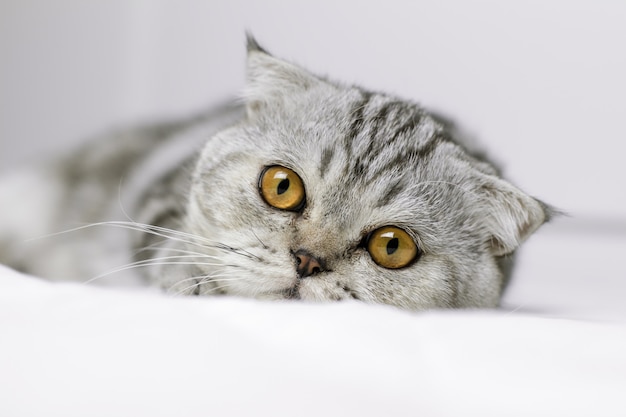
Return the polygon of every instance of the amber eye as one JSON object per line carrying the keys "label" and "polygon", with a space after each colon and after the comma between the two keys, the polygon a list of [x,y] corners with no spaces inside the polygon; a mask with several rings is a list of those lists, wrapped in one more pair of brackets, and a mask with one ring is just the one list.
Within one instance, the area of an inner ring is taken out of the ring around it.
{"label": "amber eye", "polygon": [[369,235],[367,242],[367,248],[373,260],[379,265],[385,268],[394,269],[405,267],[415,259],[419,253],[419,249],[409,234],[400,228],[392,226],[387,226],[376,230]]}
{"label": "amber eye", "polygon": [[303,183],[301,179],[296,173],[289,169],[281,166],[271,166],[264,169],[260,176],[259,185],[260,194],[267,203],[272,206],[279,209],[294,211],[301,209],[305,201],[305,192]]}

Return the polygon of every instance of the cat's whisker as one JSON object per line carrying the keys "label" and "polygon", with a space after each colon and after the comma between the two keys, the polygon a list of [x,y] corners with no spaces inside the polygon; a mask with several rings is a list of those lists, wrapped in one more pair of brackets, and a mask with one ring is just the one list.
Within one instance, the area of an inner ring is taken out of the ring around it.
{"label": "cat's whisker", "polygon": [[[171,290],[173,287],[178,285],[182,283],[194,280],[201,280],[198,282],[202,284],[207,283],[214,280],[214,278],[217,278],[225,276],[231,276],[227,273],[213,273],[209,274],[189,277],[178,281],[171,286],[167,291]],[[240,280],[244,278],[230,277],[234,280]]]}
{"label": "cat's whisker", "polygon": [[[162,237],[169,240],[176,240],[181,242],[205,247],[209,247],[190,240],[185,240],[178,237],[167,236],[167,235],[152,230],[153,226],[142,224],[129,222],[115,221],[106,221],[104,222],[97,222],[84,225],[58,232],[48,234],[28,239],[25,241],[27,242],[54,237],[100,226],[107,226],[124,228],[130,230],[153,234],[154,235]],[[173,235],[181,234],[184,232],[179,232],[171,229],[159,228],[165,231],[166,230]],[[188,234],[184,234],[200,240],[201,237]]]}
{"label": "cat's whisker", "polygon": [[199,276],[195,276],[187,278],[178,281],[165,290],[168,293],[175,287],[183,283],[191,281],[198,281],[195,283],[199,283],[199,281],[203,276],[197,277]]}
{"label": "cat's whisker", "polygon": [[[200,275],[194,276],[183,279],[176,282],[165,291],[170,293],[174,288],[182,283],[193,281],[198,281],[193,285],[201,285],[206,284],[211,282],[232,281],[238,281],[245,280],[245,278],[233,276],[229,273],[223,272],[215,272],[210,274]],[[194,286],[192,286],[186,288],[182,290],[186,290]],[[234,265],[229,265],[232,267],[237,267]]]}
{"label": "cat's whisker", "polygon": [[213,287],[201,294],[202,295],[211,295],[217,291],[218,291],[224,288],[228,287],[228,285],[223,285],[219,286]]}
{"label": "cat's whisker", "polygon": [[264,249],[269,249],[269,247],[258,237],[254,231],[251,231],[252,235],[257,239]]}
{"label": "cat's whisker", "polygon": [[521,309],[526,306],[527,303],[522,303],[518,305],[518,306],[511,310],[507,311],[504,315],[505,316],[507,316],[515,313]]}
{"label": "cat's whisker", "polygon": [[[218,285],[211,288],[210,288],[203,293],[201,294],[204,295],[209,295],[213,293],[229,286],[228,282],[232,281],[236,281],[238,279],[229,280],[231,279],[220,279],[213,281],[216,282],[226,282],[226,284],[222,285]],[[199,283],[199,285],[205,284],[209,281]]]}
{"label": "cat's whisker", "polygon": [[[257,256],[243,249],[238,249],[220,242],[215,241],[204,237],[163,227],[146,224],[114,221],[116,222],[104,222],[101,224],[109,224],[113,226],[131,228],[129,229],[142,231],[171,240],[179,241],[204,248],[211,248],[220,249],[253,259],[262,260]],[[168,233],[174,235],[174,237],[166,235]],[[206,242],[205,244],[194,241]],[[185,237],[193,240],[183,239]]]}
{"label": "cat's whisker", "polygon": [[135,222],[126,210],[122,201],[122,190],[123,184],[125,179],[124,176],[121,176],[120,179],[118,186],[118,204],[121,211],[124,216],[130,221],[134,223]]}
{"label": "cat's whisker", "polygon": [[[211,246],[219,242],[217,242],[202,236],[163,227],[154,225],[133,222],[129,225],[133,225],[138,227],[147,229],[147,231],[154,231],[166,234],[169,233],[175,236],[180,237],[185,237],[196,240],[205,242]],[[115,222],[109,222],[114,224],[130,224],[128,222],[124,222],[119,221]]]}
{"label": "cat's whisker", "polygon": [[144,246],[137,249],[132,253],[133,257],[136,257],[144,252],[162,250],[167,249],[167,247],[161,245],[165,245],[169,240],[168,239],[164,239],[153,243],[154,244]]}
{"label": "cat's whisker", "polygon": [[[174,297],[175,297],[183,295],[193,295],[196,288],[199,288],[200,284],[200,282],[195,282],[195,283],[180,290],[173,294],[170,294]],[[167,289],[168,293],[177,285],[175,285]],[[190,291],[190,290],[194,290],[194,291]]]}
{"label": "cat's whisker", "polygon": [[[244,278],[235,276],[231,276],[231,275],[227,273],[222,273],[224,274],[220,274],[205,276],[202,281],[201,284],[205,284],[211,282],[224,282],[243,281],[246,279]],[[225,278],[220,278],[222,277],[227,277]]]}
{"label": "cat's whisker", "polygon": [[242,256],[259,261],[261,260],[261,258],[243,249],[238,249],[225,244],[219,243],[221,244],[216,245],[216,248],[224,250],[228,252],[235,253]]}
{"label": "cat's whisker", "polygon": [[191,281],[196,281],[190,286],[188,286],[171,295],[175,296],[182,295],[189,290],[201,286],[201,280],[204,276],[194,276],[178,281],[166,289],[166,293],[170,294],[174,289],[176,287],[183,283]]}
{"label": "cat's whisker", "polygon": [[[36,240],[53,237],[78,231],[93,227],[104,226],[118,227],[140,232],[149,233],[170,240],[177,241],[207,249],[218,249],[237,254],[252,259],[261,260],[258,256],[244,250],[235,248],[228,245],[205,238],[200,236],[158,226],[133,222],[119,221],[108,221],[104,222],[98,222],[85,225],[66,230],[29,239],[27,241]],[[169,232],[172,236],[167,235]]]}
{"label": "cat's whisker", "polygon": [[[155,226],[140,224],[129,224],[125,222],[103,222],[102,225],[108,225],[116,227],[126,228],[132,230],[143,232],[162,237],[167,239],[205,248],[211,248],[214,243],[203,238],[202,237],[170,229]],[[210,244],[204,244],[197,241],[207,240]],[[172,236],[168,235],[169,232]]]}
{"label": "cat's whisker", "polygon": [[[136,256],[145,251],[158,251],[174,253],[178,253],[201,259],[207,259],[220,260],[221,258],[217,256],[204,253],[179,248],[164,246],[159,246],[167,241],[163,241],[162,240],[162,242],[144,247],[138,250],[133,254]],[[161,258],[149,258],[152,259],[163,259]],[[180,257],[182,255],[177,255]]]}
{"label": "cat's whisker", "polygon": [[202,280],[199,284],[200,285],[211,283],[224,283],[224,285],[218,285],[211,288],[206,292],[202,295],[206,295],[223,288],[227,288],[230,283],[238,281],[245,281],[245,278],[229,276],[229,274],[220,274],[216,275],[210,276]]}
{"label": "cat's whisker", "polygon": [[[131,230],[148,233],[170,240],[175,240],[203,247],[212,247],[210,245],[214,245],[217,243],[203,237],[167,228],[134,222],[118,221],[105,221],[92,223],[62,231],[41,236],[29,239],[26,241],[36,240],[53,237],[99,226],[107,226],[125,228]],[[196,241],[205,241],[208,245],[202,245]],[[169,232],[172,236],[167,235]],[[183,237],[187,238],[189,239],[183,239]]]}
{"label": "cat's whisker", "polygon": [[[173,296],[178,296],[183,295],[191,289],[198,288],[202,285],[206,284],[210,282],[233,281],[241,280],[241,278],[232,277],[228,278],[219,278],[229,275],[227,274],[211,274],[202,276],[192,277],[179,281],[170,287],[166,292],[170,292],[177,286],[181,283],[187,281],[196,280],[195,283],[180,290],[173,294]],[[221,286],[221,288],[225,286]]]}
{"label": "cat's whisker", "polygon": [[169,259],[192,258],[196,258],[196,256],[188,255],[184,255],[182,256],[176,256],[156,258],[138,261],[125,265],[103,273],[84,281],[84,284],[88,284],[105,277],[117,273],[137,268],[146,267],[162,266],[181,265],[188,265],[193,266],[197,265],[202,266],[222,266],[222,263],[215,263],[191,261],[183,261],[163,262],[163,260]]}
{"label": "cat's whisker", "polygon": [[[143,251],[149,251],[147,250],[168,252],[177,253],[188,255],[191,257],[203,258],[212,259],[221,259],[218,256],[204,253],[177,248],[171,247],[154,245],[150,245],[143,248],[136,252],[135,255],[137,255]],[[178,256],[184,256],[182,255],[175,255]],[[150,259],[156,259],[155,257]]]}

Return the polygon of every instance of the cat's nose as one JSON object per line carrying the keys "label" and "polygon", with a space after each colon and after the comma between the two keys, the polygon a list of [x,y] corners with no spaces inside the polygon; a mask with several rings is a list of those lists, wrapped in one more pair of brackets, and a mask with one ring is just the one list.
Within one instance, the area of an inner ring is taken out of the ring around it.
{"label": "cat's nose", "polygon": [[323,267],[322,262],[308,252],[304,250],[297,250],[294,255],[296,259],[296,269],[299,277],[304,278],[318,273],[324,271]]}

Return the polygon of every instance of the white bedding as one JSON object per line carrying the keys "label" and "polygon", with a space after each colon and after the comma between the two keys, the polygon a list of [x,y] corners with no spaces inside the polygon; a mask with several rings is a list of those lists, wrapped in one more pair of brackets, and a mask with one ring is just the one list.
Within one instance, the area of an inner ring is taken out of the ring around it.
{"label": "white bedding", "polygon": [[[314,305],[295,302],[272,303],[232,298],[169,298],[158,294],[96,288],[78,284],[52,284],[0,267],[0,416],[318,416],[471,416],[626,416],[626,324],[617,310],[595,321],[556,318],[547,316],[576,316],[571,299],[557,297],[556,310],[546,314],[532,313],[533,303],[515,306],[526,293],[518,287],[507,299],[510,306],[501,311],[407,313],[386,307],[349,303]],[[529,246],[542,253],[541,238]],[[547,238],[543,248],[555,247],[554,240]],[[521,271],[530,275],[533,262]]]}
{"label": "white bedding", "polygon": [[[158,294],[96,288],[78,284],[52,284],[0,267],[0,417],[319,416],[626,416],[626,207],[624,151],[626,2],[462,2],[342,2],[162,1],[132,2],[0,2],[0,52],[0,171],[69,146],[71,141],[114,125],[158,115],[184,114],[240,89],[243,78],[243,32],[248,28],[279,55],[348,81],[357,77],[370,87],[399,93],[450,114],[479,137],[507,169],[507,175],[526,190],[567,211],[584,210],[597,219],[567,229],[567,217],[543,228],[523,247],[514,279],[500,311],[408,313],[385,307],[348,303],[325,305],[262,302],[229,298],[168,298]],[[49,199],[25,185],[23,198],[49,205]],[[6,220],[9,202],[0,200],[0,216]]]}

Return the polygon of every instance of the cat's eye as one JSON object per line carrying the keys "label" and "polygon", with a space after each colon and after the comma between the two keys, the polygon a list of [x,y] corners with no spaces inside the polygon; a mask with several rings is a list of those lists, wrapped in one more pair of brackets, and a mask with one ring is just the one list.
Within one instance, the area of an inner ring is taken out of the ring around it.
{"label": "cat's eye", "polygon": [[267,203],[273,207],[284,210],[297,211],[303,207],[305,200],[305,191],[303,183],[300,177],[293,171],[287,168],[280,166],[271,166],[264,169],[259,180],[259,190],[262,197]]}
{"label": "cat's eye", "polygon": [[387,226],[376,230],[369,235],[367,241],[367,249],[374,261],[379,265],[385,268],[394,269],[405,267],[415,260],[419,254],[419,249],[410,235],[400,228],[393,226]]}

